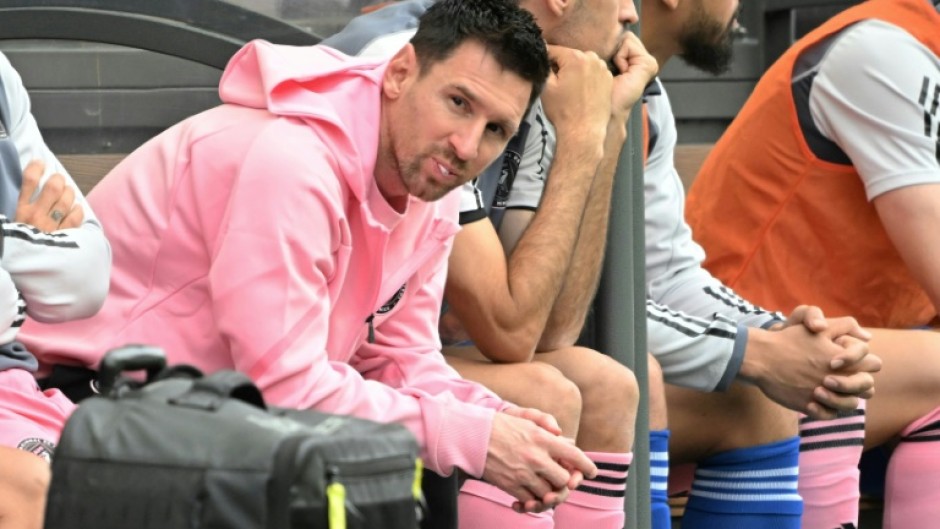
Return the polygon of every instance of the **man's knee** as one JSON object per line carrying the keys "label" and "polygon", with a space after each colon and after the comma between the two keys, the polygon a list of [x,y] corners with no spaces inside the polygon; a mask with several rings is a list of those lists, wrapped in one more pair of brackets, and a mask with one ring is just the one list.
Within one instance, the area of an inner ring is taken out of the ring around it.
{"label": "man's knee", "polygon": [[0,448],[0,528],[41,529],[45,507],[45,499],[50,480],[50,470],[47,462],[34,454],[11,448]]}
{"label": "man's knee", "polygon": [[706,393],[668,386],[666,390],[670,427],[673,431],[674,446],[682,448],[677,460],[691,460],[729,450],[772,443],[798,434],[798,423],[796,413],[773,402],[765,396],[755,387],[734,383],[726,392]]}
{"label": "man's knee", "polygon": [[584,359],[585,367],[589,372],[579,377],[581,394],[585,411],[595,410],[612,419],[634,418],[639,400],[639,388],[637,380],[633,372],[613,358],[591,350],[585,350]]}
{"label": "man's knee", "polygon": [[525,384],[530,387],[533,399],[528,405],[550,414],[556,418],[566,435],[573,435],[577,430],[582,408],[582,395],[577,385],[569,379],[558,369],[550,365],[538,362],[532,362],[526,365]]}

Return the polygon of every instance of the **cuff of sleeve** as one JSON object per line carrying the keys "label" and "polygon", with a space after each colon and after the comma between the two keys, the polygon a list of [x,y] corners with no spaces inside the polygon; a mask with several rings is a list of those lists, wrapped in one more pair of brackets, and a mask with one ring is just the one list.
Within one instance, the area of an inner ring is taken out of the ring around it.
{"label": "cuff of sleeve", "polygon": [[748,339],[748,330],[746,326],[742,325],[738,325],[732,353],[724,373],[716,386],[715,391],[724,391],[728,389],[737,376],[741,368]]}
{"label": "cuff of sleeve", "polygon": [[7,227],[8,219],[4,214],[0,214],[0,258],[1,260],[4,254],[5,242],[5,235]]}
{"label": "cuff of sleeve", "polygon": [[482,209],[471,210],[473,211],[460,212],[459,217],[459,223],[461,226],[487,218],[487,214],[486,210],[481,208]]}
{"label": "cuff of sleeve", "polygon": [[481,477],[484,470],[495,410],[476,405],[461,403],[454,403],[443,408],[437,441],[434,447],[428,446],[428,455],[433,458],[429,465],[431,469],[443,475],[450,475],[456,467],[474,477]]}
{"label": "cuff of sleeve", "polygon": [[778,323],[782,323],[786,320],[781,313],[777,312],[770,312],[771,318],[762,324],[761,324],[760,328],[766,330],[772,326]]}

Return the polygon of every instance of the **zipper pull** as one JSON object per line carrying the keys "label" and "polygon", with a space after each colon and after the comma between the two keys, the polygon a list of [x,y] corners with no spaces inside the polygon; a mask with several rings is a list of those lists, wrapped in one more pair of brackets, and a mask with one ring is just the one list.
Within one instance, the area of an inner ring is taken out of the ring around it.
{"label": "zipper pull", "polygon": [[422,459],[419,456],[415,461],[415,474],[412,486],[412,492],[415,502],[415,509],[416,519],[419,523],[422,522],[429,512],[429,508],[422,489],[423,473],[424,468]]}
{"label": "zipper pull", "polygon": [[346,490],[344,485],[336,480],[339,473],[337,467],[333,467],[329,469],[328,479],[329,483],[326,488],[328,521],[328,529],[346,529]]}
{"label": "zipper pull", "polygon": [[373,344],[375,343],[375,336],[373,320],[375,315],[371,314],[366,320],[368,327],[368,343]]}

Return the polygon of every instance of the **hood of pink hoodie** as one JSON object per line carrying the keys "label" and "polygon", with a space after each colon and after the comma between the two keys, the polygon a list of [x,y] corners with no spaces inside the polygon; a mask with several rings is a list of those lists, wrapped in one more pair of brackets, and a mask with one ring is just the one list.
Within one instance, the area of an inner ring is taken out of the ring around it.
{"label": "hood of pink hoodie", "polygon": [[[356,120],[355,116],[380,116],[381,97],[362,100],[362,90],[351,87],[365,83],[381,86],[388,59],[356,59],[326,46],[309,46],[303,47],[276,45],[262,40],[256,40],[249,43],[236,53],[229,62],[221,78],[219,91],[222,102],[253,108],[266,109],[273,114],[315,121],[334,144],[343,147],[337,151],[354,154],[337,160],[351,189],[361,202],[370,183],[364,177],[373,173],[378,143],[378,126],[369,119]],[[337,108],[356,108],[362,112],[344,112],[345,119],[337,112]]]}

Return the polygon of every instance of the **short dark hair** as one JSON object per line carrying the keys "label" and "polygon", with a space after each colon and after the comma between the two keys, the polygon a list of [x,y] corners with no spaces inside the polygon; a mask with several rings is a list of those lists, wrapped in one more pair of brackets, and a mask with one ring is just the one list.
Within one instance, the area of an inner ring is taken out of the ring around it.
{"label": "short dark hair", "polygon": [[539,28],[531,14],[519,6],[518,0],[442,0],[435,3],[421,16],[418,29],[411,41],[423,72],[434,64],[448,59],[458,46],[469,40],[477,41],[496,59],[500,66],[516,74],[533,85],[529,102],[530,106],[540,94],[549,73],[549,62],[545,43]]}

